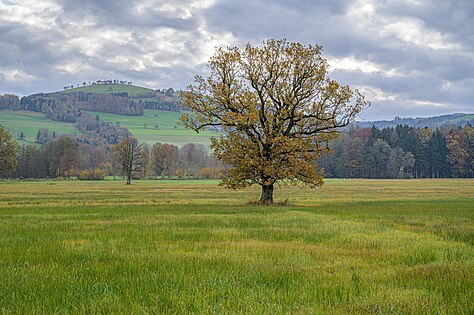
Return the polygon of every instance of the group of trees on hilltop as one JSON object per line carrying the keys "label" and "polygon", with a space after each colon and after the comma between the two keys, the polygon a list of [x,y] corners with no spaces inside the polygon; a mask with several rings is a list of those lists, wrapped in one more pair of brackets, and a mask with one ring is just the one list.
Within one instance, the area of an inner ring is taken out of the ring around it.
{"label": "group of trees on hilltop", "polygon": [[330,145],[334,153],[320,159],[318,163],[325,171],[326,176],[342,178],[421,178],[474,177],[474,128],[467,124],[464,128],[438,129],[433,130],[427,127],[418,129],[404,125],[400,125],[395,128],[385,128],[381,130],[374,127],[370,128],[357,128],[349,131],[334,141]]}

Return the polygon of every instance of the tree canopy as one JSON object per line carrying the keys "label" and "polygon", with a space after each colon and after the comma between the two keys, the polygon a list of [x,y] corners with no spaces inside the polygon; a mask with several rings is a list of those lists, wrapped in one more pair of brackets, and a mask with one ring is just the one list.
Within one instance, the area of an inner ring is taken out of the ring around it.
{"label": "tree canopy", "polygon": [[116,161],[121,168],[127,180],[127,184],[130,186],[133,174],[141,170],[143,163],[143,146],[138,141],[138,140],[132,137],[126,137],[128,138],[123,138],[119,144],[112,146],[116,154]]}
{"label": "tree canopy", "polygon": [[315,160],[328,151],[327,143],[338,135],[338,128],[346,126],[369,104],[359,92],[328,78],[328,63],[321,55],[322,46],[317,45],[304,45],[283,40],[265,40],[260,47],[249,44],[243,50],[236,47],[218,48],[209,63],[210,74],[207,79],[197,75],[194,83],[182,95],[183,104],[193,112],[183,115],[182,119],[186,127],[199,131],[214,126],[219,126],[227,135],[212,139],[211,147],[219,159],[229,166],[223,176],[222,184],[229,188],[240,188],[255,184],[262,186],[261,202],[267,204],[273,202],[273,188],[275,183],[279,182],[316,187],[322,185],[322,171],[315,165]]}
{"label": "tree canopy", "polygon": [[4,127],[0,125],[0,175],[4,175],[15,170],[18,163],[17,154],[17,143],[12,139],[12,135],[4,129]]}

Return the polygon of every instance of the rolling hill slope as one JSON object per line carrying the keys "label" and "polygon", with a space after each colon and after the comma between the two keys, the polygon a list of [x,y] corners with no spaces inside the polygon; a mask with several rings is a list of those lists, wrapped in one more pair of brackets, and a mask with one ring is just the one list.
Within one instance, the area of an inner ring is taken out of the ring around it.
{"label": "rolling hill slope", "polygon": [[18,143],[23,144],[33,144],[36,138],[39,129],[47,129],[51,132],[55,132],[58,135],[80,133],[82,133],[74,127],[74,124],[55,121],[45,118],[43,114],[38,112],[26,111],[0,110],[0,124],[4,126],[16,139],[21,131],[26,135],[26,138]]}
{"label": "rolling hill slope", "polygon": [[[141,112],[135,114],[138,116],[129,116],[112,113],[99,112],[95,109],[81,108],[93,117],[98,116],[102,120],[126,128],[141,141],[151,145],[157,141],[181,146],[186,143],[199,143],[208,146],[210,142],[210,137],[220,135],[213,132],[202,132],[198,134],[191,130],[187,130],[177,122],[181,114],[177,111],[167,111],[168,109],[179,110],[179,101],[178,92],[169,89],[160,91],[128,84],[91,84],[51,94],[37,94],[42,98],[46,98],[52,95],[63,95],[56,98],[58,105],[71,95],[66,93],[74,93],[79,96],[83,93],[104,94],[113,94],[120,98],[125,99],[132,104],[137,104],[143,111],[143,116],[139,116]],[[75,127],[74,123],[65,123],[47,119],[43,113],[28,111],[0,110],[0,121],[16,138],[21,131],[26,135],[26,142],[33,143],[40,128],[45,128],[59,135],[65,134],[80,133]],[[447,126],[462,126],[468,123],[474,124],[474,114],[453,114],[435,117],[421,118],[396,118],[390,121],[381,121],[355,122],[358,127],[367,128],[374,126],[381,129],[402,124],[417,128],[422,128],[426,126],[432,128]],[[170,105],[163,111],[163,104]],[[75,109],[76,116],[81,110]],[[117,109],[114,104],[111,109]],[[102,105],[101,101],[96,105]]]}
{"label": "rolling hill slope", "polygon": [[220,135],[216,133],[207,131],[198,133],[191,130],[187,130],[177,122],[182,113],[154,110],[144,110],[144,116],[127,116],[114,114],[95,112],[87,112],[94,116],[98,115],[101,120],[117,124],[128,129],[137,139],[148,144],[154,144],[155,142],[170,143],[179,146],[179,147],[187,143],[198,143],[207,146],[210,144],[210,137]]}
{"label": "rolling hill slope", "polygon": [[75,92],[98,93],[127,93],[131,96],[132,95],[147,93],[154,93],[155,90],[138,86],[125,84],[94,84],[65,90],[64,92]]}

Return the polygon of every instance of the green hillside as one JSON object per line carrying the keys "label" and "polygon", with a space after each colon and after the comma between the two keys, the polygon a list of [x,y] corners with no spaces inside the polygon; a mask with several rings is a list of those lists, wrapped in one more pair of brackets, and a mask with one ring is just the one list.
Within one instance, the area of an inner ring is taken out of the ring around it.
{"label": "green hillside", "polygon": [[100,93],[117,93],[126,92],[130,95],[141,93],[149,93],[155,91],[152,89],[131,85],[125,84],[94,84],[92,85],[84,86],[71,89],[65,90],[65,92],[77,92]]}
{"label": "green hillside", "polygon": [[[164,143],[170,143],[178,146],[182,146],[186,143],[199,143],[208,146],[210,143],[210,137],[218,135],[216,132],[201,132],[198,134],[191,130],[187,130],[181,125],[177,123],[181,113],[155,110],[144,110],[144,116],[128,116],[96,112],[88,112],[94,116],[98,115],[100,119],[106,121],[114,123],[118,122],[120,126],[128,129],[135,137],[141,141],[149,144],[153,144],[158,141]],[[154,125],[158,125],[157,129]]]}
{"label": "green hillside", "polygon": [[[176,124],[181,114],[176,112],[172,112],[153,110],[145,110],[144,116],[129,116],[96,112],[88,112],[94,116],[99,115],[100,119],[106,121],[116,124],[118,122],[120,126],[129,129],[130,132],[141,141],[151,145],[158,141],[164,143],[168,143],[181,146],[187,143],[198,143],[208,146],[210,143],[210,137],[218,134],[211,132],[202,132],[198,134],[190,130],[186,130],[182,125]],[[18,142],[31,144],[35,141],[38,129],[45,128],[52,132],[54,131],[57,135],[80,133],[72,123],[66,123],[55,121],[45,118],[43,114],[35,112],[26,111],[0,110],[0,124],[4,126],[16,138],[22,130],[26,137],[26,139]],[[156,113],[160,116],[155,117]],[[158,128],[154,127],[158,124]]]}
{"label": "green hillside", "polygon": [[22,130],[26,136],[25,140],[19,142],[20,144],[25,143],[34,143],[38,130],[42,128],[45,128],[52,132],[54,131],[57,135],[80,133],[74,126],[72,123],[66,123],[50,120],[44,117],[45,116],[41,113],[26,111],[0,110],[0,124],[6,127],[6,129],[16,137],[17,137]]}

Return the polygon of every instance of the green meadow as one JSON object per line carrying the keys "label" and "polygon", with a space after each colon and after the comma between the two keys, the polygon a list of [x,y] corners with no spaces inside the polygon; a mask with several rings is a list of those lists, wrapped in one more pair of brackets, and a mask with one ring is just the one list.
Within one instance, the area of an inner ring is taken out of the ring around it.
{"label": "green meadow", "polygon": [[147,314],[165,313],[174,314],[202,313],[291,314],[474,314],[474,180],[327,180],[325,185],[317,190],[286,188],[275,190],[277,200],[289,199],[289,206],[254,206],[246,203],[259,197],[258,187],[236,192],[219,188],[216,181],[138,181],[128,187],[121,181],[86,182],[76,181],[0,182],[0,312],[8,314],[100,313]]}
{"label": "green meadow", "polygon": [[177,123],[182,113],[156,110],[144,110],[144,116],[130,116],[88,111],[93,116],[99,115],[100,119],[106,121],[113,123],[119,123],[119,125],[128,129],[136,138],[145,143],[152,145],[156,142],[168,143],[176,145],[180,147],[187,143],[198,143],[207,146],[210,144],[210,137],[219,135],[218,133],[207,131],[197,133],[191,130],[186,130],[183,125]]}
{"label": "green meadow", "polygon": [[[144,116],[130,116],[104,113],[100,112],[89,112],[92,116],[99,115],[100,119],[115,124],[118,122],[120,126],[127,128],[137,139],[152,146],[155,142],[169,143],[180,147],[187,143],[197,143],[209,146],[211,136],[218,136],[218,133],[208,131],[197,133],[191,130],[187,130],[177,122],[182,113],[154,110],[144,110]],[[59,122],[48,119],[41,113],[26,111],[0,110],[0,124],[4,126],[16,139],[22,130],[26,137],[24,141],[16,140],[21,144],[33,144],[36,138],[38,130],[42,128],[46,128],[51,132],[55,131],[57,135],[80,133],[72,123]]]}
{"label": "green meadow", "polygon": [[5,126],[8,131],[16,138],[22,130],[26,137],[24,141],[19,141],[20,144],[27,143],[32,144],[35,140],[39,129],[44,128],[48,129],[51,132],[55,131],[57,135],[68,134],[73,134],[74,132],[81,133],[74,126],[74,124],[70,123],[59,122],[47,119],[42,113],[26,111],[0,110],[0,124]]}
{"label": "green meadow", "polygon": [[154,92],[154,90],[142,87],[132,85],[124,84],[93,84],[95,85],[82,86],[71,89],[65,90],[65,92],[75,92],[98,93],[109,93],[126,92],[130,95],[141,93],[145,93]]}

